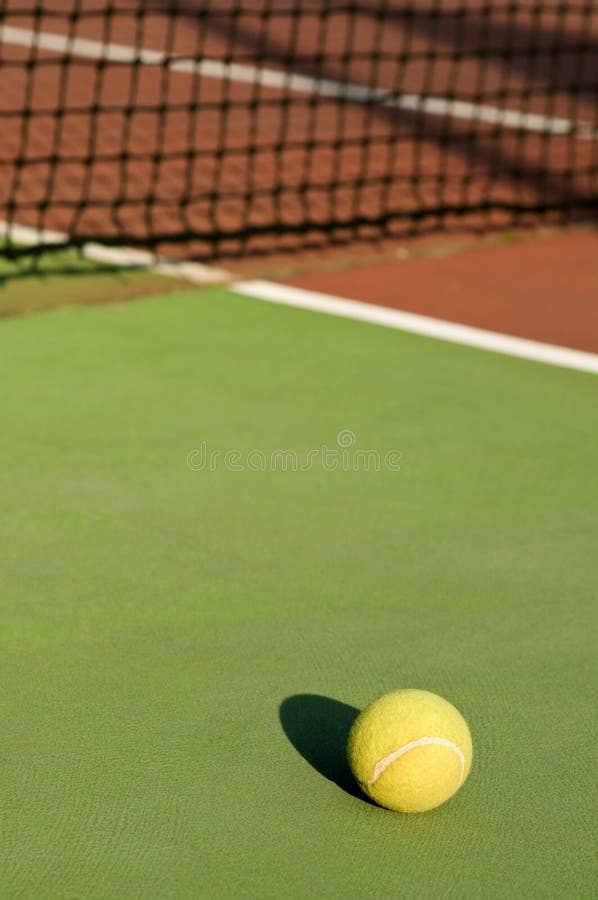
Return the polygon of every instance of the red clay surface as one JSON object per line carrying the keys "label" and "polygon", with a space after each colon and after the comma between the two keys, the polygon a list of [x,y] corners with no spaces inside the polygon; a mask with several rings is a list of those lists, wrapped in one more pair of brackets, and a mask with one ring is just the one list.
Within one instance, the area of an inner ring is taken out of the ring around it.
{"label": "red clay surface", "polygon": [[[24,67],[32,51],[0,41],[0,218],[98,239],[146,240],[160,234],[162,250],[186,256],[205,256],[213,233],[283,225],[288,227],[434,210],[453,206],[471,210],[470,223],[480,224],[484,204],[581,204],[598,194],[598,141],[565,136],[545,136],[456,119],[298,94],[184,73],[165,72],[158,67],[106,64],[100,72],[96,60],[73,58],[66,66],[60,55],[36,50],[33,68]],[[409,5],[362,0],[352,18],[334,2],[302,6],[301,16],[293,15],[296,4],[262,2],[178,2],[177,19],[164,15],[160,0],[141,5],[126,0],[109,14],[93,1],[48,0],[33,19],[27,0],[8,0],[0,14],[0,24],[159,50],[173,56],[208,57],[283,70],[289,50],[294,73],[418,94],[449,97],[596,124],[598,12],[555,3],[478,4],[455,0],[442,4],[425,0]],[[248,244],[264,253],[280,245],[280,237],[273,233]],[[193,233],[206,239],[175,249],[166,240]],[[216,248],[222,253],[240,248],[234,241]],[[443,218],[432,215],[422,222],[440,227]],[[76,11],[72,30],[67,14]]]}
{"label": "red clay surface", "polygon": [[300,287],[553,344],[598,353],[598,231],[579,234],[569,234],[542,240],[475,249],[444,258],[422,258],[333,272],[320,272],[291,279],[286,282]]}

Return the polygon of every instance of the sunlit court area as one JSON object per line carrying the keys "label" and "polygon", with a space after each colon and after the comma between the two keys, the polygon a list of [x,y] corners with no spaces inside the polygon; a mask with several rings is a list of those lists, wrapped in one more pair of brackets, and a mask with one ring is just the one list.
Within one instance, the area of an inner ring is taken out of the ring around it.
{"label": "sunlit court area", "polygon": [[578,900],[595,897],[598,576],[598,7],[595,3],[519,0],[4,0],[0,4],[0,652],[2,672],[0,897],[33,900],[133,900],[261,898],[548,898]]}

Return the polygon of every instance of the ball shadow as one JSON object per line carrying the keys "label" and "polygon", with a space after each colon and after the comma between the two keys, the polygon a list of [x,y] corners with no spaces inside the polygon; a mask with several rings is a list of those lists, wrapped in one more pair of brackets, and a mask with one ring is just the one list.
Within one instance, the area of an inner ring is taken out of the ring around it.
{"label": "ball shadow", "polygon": [[315,770],[349,794],[367,802],[370,802],[360,790],[351,772],[347,761],[346,750],[347,739],[352,725],[359,713],[358,709],[328,697],[309,694],[301,694],[286,698],[281,704],[279,712],[281,725],[286,736],[297,751]]}

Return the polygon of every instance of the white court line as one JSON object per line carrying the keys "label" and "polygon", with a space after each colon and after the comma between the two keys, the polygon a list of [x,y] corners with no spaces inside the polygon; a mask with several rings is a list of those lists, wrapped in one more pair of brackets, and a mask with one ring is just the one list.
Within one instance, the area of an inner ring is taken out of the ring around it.
{"label": "white court line", "polygon": [[[277,304],[295,307],[377,325],[502,354],[591,373],[598,374],[598,354],[590,353],[515,337],[407,312],[261,280],[235,281],[233,274],[219,268],[191,262],[179,262],[161,258],[142,250],[112,247],[88,242],[81,250],[86,258],[121,266],[137,266],[150,269],[162,275],[186,279],[197,285],[223,284],[234,293]],[[67,236],[58,232],[45,231],[0,221],[0,238],[9,234],[15,242],[24,244],[33,243],[64,244],[67,250]]]}
{"label": "white court line", "polygon": [[560,135],[572,134],[581,139],[598,139],[598,126],[591,123],[546,116],[442,97],[427,96],[411,93],[398,93],[348,82],[343,82],[210,59],[175,58],[163,52],[115,43],[104,43],[92,40],[8,26],[0,26],[0,43],[11,44],[63,54],[129,64],[140,63],[153,66],[163,66],[173,71],[200,74],[207,77],[272,88],[317,95],[361,103],[377,102],[381,107],[425,113],[432,116],[445,116],[533,132]]}
{"label": "white court line", "polygon": [[557,366],[598,374],[598,354],[591,353],[520,338],[425,316],[283,285],[259,280],[233,282],[227,287],[236,293],[266,301],[365,322],[471,347]]}
{"label": "white court line", "polygon": [[59,245],[64,244],[68,241],[67,235],[58,232],[42,229],[37,229],[10,223],[4,221],[0,221],[0,237],[9,238],[15,243],[26,245],[42,243],[51,245],[55,244]]}
{"label": "white court line", "polygon": [[[195,284],[224,284],[235,293],[278,304],[296,307],[387,327],[441,340],[562,367],[598,374],[598,354],[585,352],[515,337],[390,308],[260,280],[234,281],[234,276],[225,270],[193,262],[179,262],[157,257],[143,250],[105,246],[89,242],[81,248],[84,256],[89,259],[121,266],[134,266],[151,269],[162,275],[186,279]],[[25,244],[33,243],[62,244],[68,249],[67,236],[58,232],[41,230],[0,221],[0,238],[9,235],[15,242]]]}
{"label": "white court line", "polygon": [[[80,248],[84,257],[90,260],[123,267],[136,267],[142,269],[150,269],[158,274],[170,277],[185,279],[194,284],[212,284],[228,282],[233,276],[225,270],[215,267],[193,262],[170,260],[136,248],[116,247],[90,242]],[[9,237],[13,243],[28,245],[41,243],[51,245],[63,245],[69,250],[68,236],[59,232],[40,230],[26,226],[0,221],[0,237]]]}

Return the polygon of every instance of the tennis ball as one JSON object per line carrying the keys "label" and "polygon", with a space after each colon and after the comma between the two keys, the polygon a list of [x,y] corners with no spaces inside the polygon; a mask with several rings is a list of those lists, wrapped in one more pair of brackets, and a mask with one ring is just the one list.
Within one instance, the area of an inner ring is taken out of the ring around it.
{"label": "tennis ball", "polygon": [[467,724],[457,709],[445,699],[424,690],[404,689],[383,695],[363,710],[353,724],[348,740],[348,761],[355,778],[366,795],[385,808],[405,812],[421,812],[435,808],[450,798],[461,786],[469,773],[472,757],[472,740]]}

